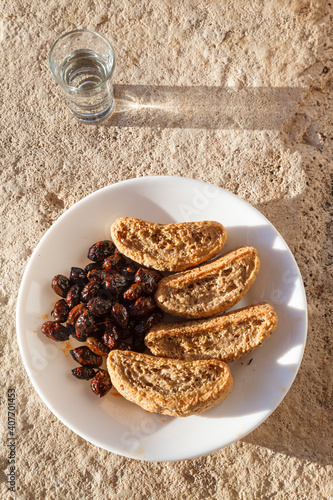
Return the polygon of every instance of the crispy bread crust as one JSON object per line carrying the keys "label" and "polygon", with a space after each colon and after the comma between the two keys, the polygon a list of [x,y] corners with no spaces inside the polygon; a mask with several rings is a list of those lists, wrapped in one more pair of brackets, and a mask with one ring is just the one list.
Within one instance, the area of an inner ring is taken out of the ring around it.
{"label": "crispy bread crust", "polygon": [[164,311],[173,315],[189,319],[205,318],[225,311],[237,303],[246,293],[255,280],[260,266],[259,255],[254,247],[239,247],[216,260],[193,269],[172,275],[164,278],[159,282],[155,297],[156,304]]}
{"label": "crispy bread crust", "polygon": [[225,244],[227,236],[226,230],[220,223],[213,221],[189,222],[164,225],[127,217],[123,217],[116,220],[111,227],[111,237],[119,251],[139,264],[162,271],[181,271],[197,265],[208,260],[218,254]]}
{"label": "crispy bread crust", "polygon": [[139,405],[147,411],[166,415],[183,417],[201,413],[217,405],[230,394],[233,386],[233,379],[227,365],[221,361],[215,360],[185,361],[166,359],[129,351],[112,350],[109,355],[107,361],[107,366],[113,386],[127,399]]}
{"label": "crispy bread crust", "polygon": [[271,304],[264,302],[227,313],[223,315],[207,319],[166,324],[158,324],[151,328],[145,339],[145,343],[152,353],[157,356],[186,360],[211,359],[217,359],[229,363],[242,358],[247,355],[269,338],[277,326],[278,320],[277,314]]}

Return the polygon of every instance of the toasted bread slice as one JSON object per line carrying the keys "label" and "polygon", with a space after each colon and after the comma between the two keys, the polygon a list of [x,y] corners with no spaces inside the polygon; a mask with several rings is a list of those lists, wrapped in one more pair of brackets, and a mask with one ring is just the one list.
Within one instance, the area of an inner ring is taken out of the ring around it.
{"label": "toasted bread slice", "polygon": [[227,365],[221,361],[215,360],[184,361],[162,358],[128,351],[112,350],[109,355],[107,361],[107,366],[113,386],[119,391],[122,396],[150,412],[183,417],[201,413],[206,410],[215,406],[229,395],[233,386],[233,379]]}
{"label": "toasted bread slice", "polygon": [[111,237],[119,251],[139,264],[162,271],[180,271],[197,265],[211,258],[219,253],[225,244],[227,235],[225,229],[220,223],[212,221],[189,222],[163,225],[132,218],[124,217],[116,220],[111,227]]}
{"label": "toasted bread slice", "polygon": [[260,263],[257,251],[252,247],[240,247],[226,254],[215,261],[202,265],[197,268],[163,278],[159,283],[155,296],[156,303],[162,310],[173,315],[190,319],[205,318],[222,312],[232,307],[244,296],[254,281],[259,270]]}
{"label": "toasted bread slice", "polygon": [[145,339],[145,344],[155,356],[184,360],[217,359],[229,363],[245,356],[261,345],[270,336],[277,326],[278,318],[272,305],[266,302],[247,307],[212,318],[201,320],[164,324],[158,324],[151,328]]}

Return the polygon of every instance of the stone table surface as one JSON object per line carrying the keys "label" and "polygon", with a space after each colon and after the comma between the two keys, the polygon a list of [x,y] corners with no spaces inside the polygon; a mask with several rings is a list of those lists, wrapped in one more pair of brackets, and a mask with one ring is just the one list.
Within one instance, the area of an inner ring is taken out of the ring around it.
{"label": "stone table surface", "polygon": [[[1,91],[1,164],[0,181],[1,203],[1,276],[0,289],[1,333],[1,498],[38,499],[206,499],[332,499],[332,361],[330,357],[332,326],[332,232],[332,59],[332,2],[313,0],[220,1],[186,0],[177,3],[170,0],[130,1],[53,0],[49,2],[9,0],[1,5],[0,29]],[[244,439],[208,456],[178,462],[154,463],[125,458],[93,446],[64,426],[41,401],[27,376],[17,347],[15,319],[16,301],[21,278],[32,251],[53,222],[73,204],[98,189],[119,181],[142,176],[167,174],[199,179],[223,187],[253,205],[271,221],[287,242],[296,259],[304,279],[309,311],[308,339],[301,368],[286,398],[268,419]],[[118,58],[114,80],[118,111],[105,123],[97,127],[86,127],[72,119],[48,70],[47,59],[52,42],[61,34],[75,28],[93,28],[113,41]],[[16,387],[16,492],[8,492],[7,390]],[[154,102],[157,108],[144,108],[134,115],[123,104],[129,98],[138,103]]]}

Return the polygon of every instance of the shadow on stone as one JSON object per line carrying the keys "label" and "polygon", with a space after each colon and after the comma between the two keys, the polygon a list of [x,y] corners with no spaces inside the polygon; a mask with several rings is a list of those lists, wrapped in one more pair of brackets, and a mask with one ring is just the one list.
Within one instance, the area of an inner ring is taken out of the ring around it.
{"label": "shadow on stone", "polygon": [[[309,320],[307,341],[301,366],[292,387],[280,405],[266,421],[241,441],[264,447],[278,453],[304,460],[318,463],[324,466],[331,464],[331,454],[332,440],[330,430],[331,413],[330,382],[331,364],[329,356],[330,349],[329,330],[329,314],[322,313],[329,310],[330,303],[328,303],[329,277],[325,286],[325,277],[319,276],[317,281],[311,278],[315,270],[310,264],[312,260],[311,252],[314,242],[304,238],[304,221],[310,217],[306,210],[316,202],[309,187],[301,195],[293,198],[277,200],[263,204],[254,205],[275,225],[282,224],[281,214],[288,215],[290,223],[285,217],[283,221],[284,227],[277,227],[300,263],[307,296],[309,311]],[[317,287],[320,281],[324,291]],[[315,206],[314,213],[319,208]],[[324,246],[324,241],[318,243]],[[321,235],[325,241],[325,234]]]}
{"label": "shadow on stone", "polygon": [[278,130],[287,119],[293,113],[305,90],[298,87],[256,87],[236,89],[232,87],[197,86],[189,87],[154,86],[132,85],[115,85],[115,111],[105,125],[112,127],[133,127],[209,129]]}

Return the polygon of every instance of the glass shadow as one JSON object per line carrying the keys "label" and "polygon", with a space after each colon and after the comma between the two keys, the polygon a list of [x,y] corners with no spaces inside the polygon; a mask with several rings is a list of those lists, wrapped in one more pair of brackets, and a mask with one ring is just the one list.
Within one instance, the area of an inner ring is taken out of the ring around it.
{"label": "glass shadow", "polygon": [[183,86],[176,87],[166,86],[124,85],[114,85],[115,107],[112,117],[104,124],[111,127],[192,128],[217,129],[270,130],[278,130],[294,110],[305,89],[297,87],[256,87],[237,89],[232,87],[200,86],[189,87]]}

